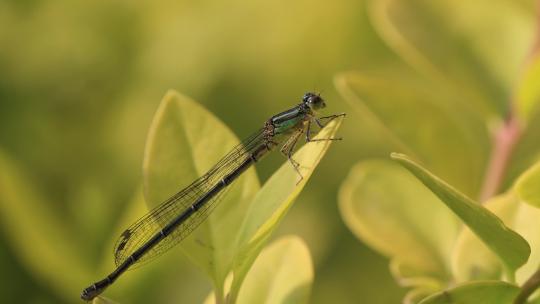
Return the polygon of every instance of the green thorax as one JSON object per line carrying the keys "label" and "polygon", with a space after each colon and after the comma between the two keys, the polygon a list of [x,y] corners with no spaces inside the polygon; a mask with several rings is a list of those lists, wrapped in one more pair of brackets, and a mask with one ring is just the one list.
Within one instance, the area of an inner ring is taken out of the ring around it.
{"label": "green thorax", "polygon": [[270,119],[271,122],[274,127],[274,134],[280,134],[287,133],[292,130],[297,128],[305,119],[307,114],[305,109],[300,105],[295,107],[284,112],[278,114],[274,116]]}

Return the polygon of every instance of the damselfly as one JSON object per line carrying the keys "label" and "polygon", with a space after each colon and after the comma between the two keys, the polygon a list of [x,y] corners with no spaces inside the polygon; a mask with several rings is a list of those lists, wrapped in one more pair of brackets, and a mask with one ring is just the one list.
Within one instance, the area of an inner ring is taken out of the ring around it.
{"label": "damselfly", "polygon": [[122,233],[117,242],[114,250],[116,269],[104,279],[93,284],[82,291],[81,298],[85,300],[91,300],[100,294],[130,267],[150,260],[163,253],[177,244],[206,219],[221,197],[227,187],[252,165],[276,147],[280,145],[280,152],[286,156],[298,174],[299,182],[303,178],[299,168],[300,164],[291,157],[299,138],[304,134],[306,142],[333,140],[340,140],[340,138],[312,139],[311,127],[315,123],[320,129],[329,121],[346,114],[339,114],[321,117],[316,116],[318,111],[326,106],[324,101],[319,94],[307,93],[303,97],[301,103],[290,109],[273,116],[265,122],[263,127],[236,146],[205,174],[146,214]]}

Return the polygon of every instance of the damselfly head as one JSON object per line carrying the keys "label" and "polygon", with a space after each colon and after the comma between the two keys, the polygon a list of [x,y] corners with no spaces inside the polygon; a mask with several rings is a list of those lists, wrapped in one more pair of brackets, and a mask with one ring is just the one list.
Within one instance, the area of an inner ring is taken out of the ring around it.
{"label": "damselfly head", "polygon": [[326,105],[323,99],[320,95],[321,94],[316,94],[311,92],[307,92],[303,97],[303,103],[307,105],[311,110],[316,111],[325,107]]}

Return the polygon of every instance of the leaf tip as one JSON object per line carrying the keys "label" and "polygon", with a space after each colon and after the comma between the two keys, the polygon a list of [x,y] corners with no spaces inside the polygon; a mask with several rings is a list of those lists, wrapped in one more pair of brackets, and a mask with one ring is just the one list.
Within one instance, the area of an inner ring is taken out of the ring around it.
{"label": "leaf tip", "polygon": [[173,89],[168,89],[164,97],[166,99],[173,98],[175,96],[179,95],[179,92]]}
{"label": "leaf tip", "polygon": [[406,155],[402,153],[395,152],[391,152],[393,153],[390,153],[390,158],[394,160],[400,161],[401,160],[406,160],[408,159],[407,155]]}

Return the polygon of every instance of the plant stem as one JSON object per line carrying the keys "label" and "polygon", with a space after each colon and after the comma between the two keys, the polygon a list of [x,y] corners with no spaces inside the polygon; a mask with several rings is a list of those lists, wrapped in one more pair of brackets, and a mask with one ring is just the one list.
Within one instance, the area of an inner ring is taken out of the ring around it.
{"label": "plant stem", "polygon": [[524,304],[532,293],[540,287],[540,269],[538,269],[523,285],[520,292],[514,301],[514,304]]}
{"label": "plant stem", "polygon": [[[522,131],[519,121],[515,114],[515,102],[511,98],[510,103],[510,112],[502,127],[496,132],[490,158],[485,177],[480,194],[480,201],[484,202],[488,199],[497,194],[505,172],[509,158],[515,145],[519,139]],[[535,57],[540,50],[540,0],[536,0],[537,18],[537,26],[535,38],[529,54],[524,63],[526,64]]]}
{"label": "plant stem", "polygon": [[[521,286],[521,290],[514,301],[514,304],[526,304],[527,300],[540,286],[540,268]],[[530,58],[533,58],[534,55],[540,51],[540,0],[537,0],[536,3],[537,17],[536,22],[537,20],[536,40],[533,46],[531,51]]]}
{"label": "plant stem", "polygon": [[513,149],[521,134],[521,126],[516,116],[512,110],[508,118],[496,132],[490,158],[480,196],[480,201],[483,202],[497,194],[505,172],[507,167],[508,161]]}
{"label": "plant stem", "polygon": [[[530,296],[532,294],[540,287],[540,267],[523,285],[520,292],[514,301],[514,304],[524,304]],[[537,26],[536,37],[530,56],[532,59],[534,55],[540,51],[540,0],[538,0],[536,5],[537,7]]]}

